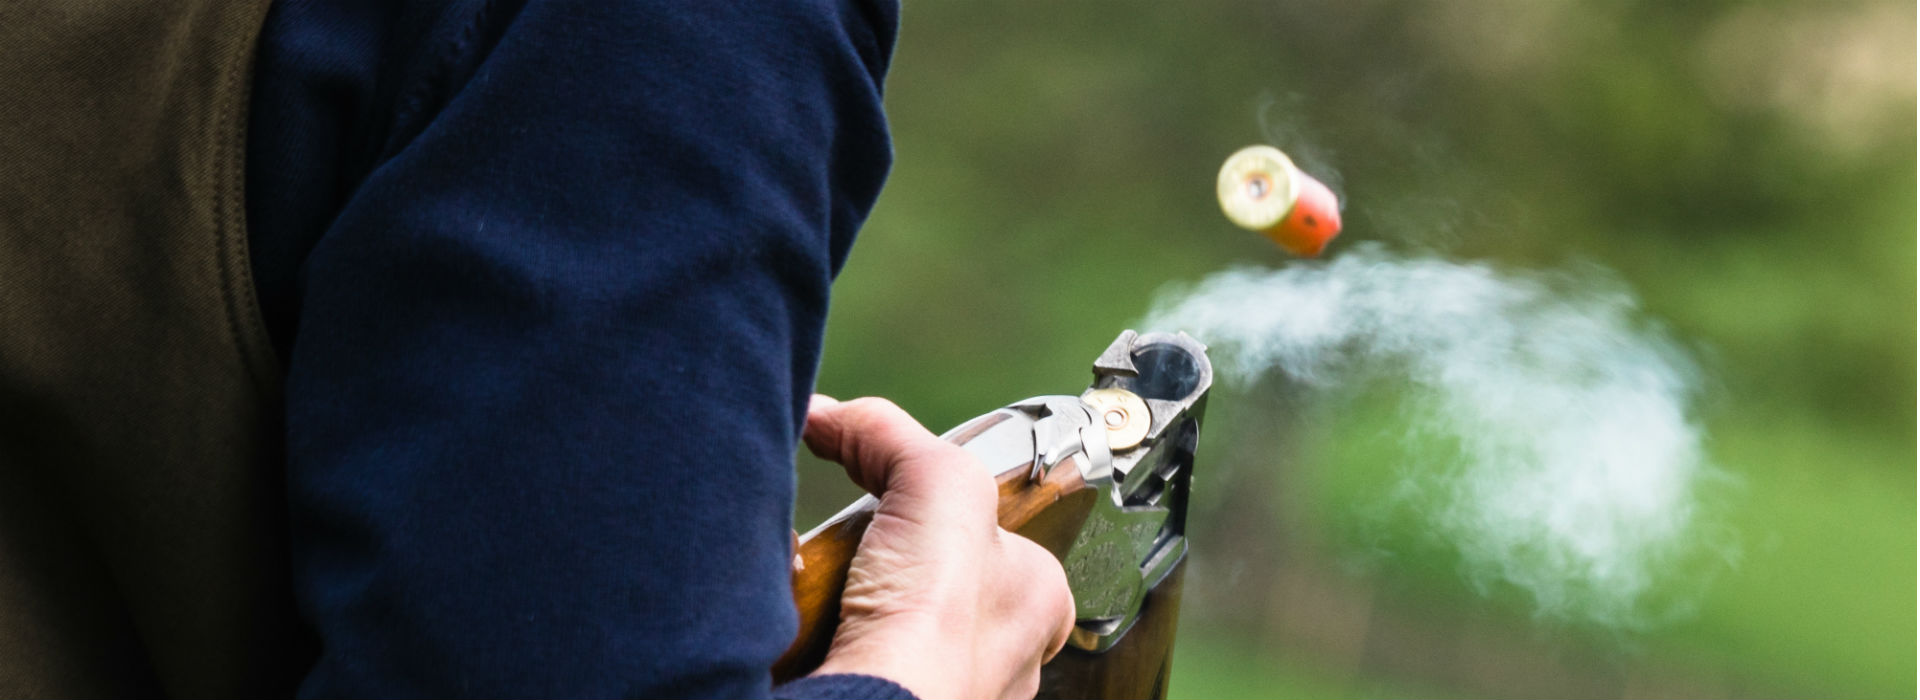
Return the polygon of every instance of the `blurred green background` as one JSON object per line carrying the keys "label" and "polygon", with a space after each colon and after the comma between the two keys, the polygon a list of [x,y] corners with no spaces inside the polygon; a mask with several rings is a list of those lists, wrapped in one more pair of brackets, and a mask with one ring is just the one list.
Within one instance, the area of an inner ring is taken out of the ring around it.
{"label": "blurred green background", "polygon": [[[1303,410],[1280,384],[1215,393],[1196,483],[1192,554],[1172,688],[1174,697],[1401,696],[1584,697],[1912,697],[1915,693],[1915,8],[1913,3],[1549,2],[1049,2],[908,0],[886,95],[898,153],[893,176],[836,287],[820,391],[892,397],[936,431],[1029,394],[1078,392],[1094,355],[1145,312],[1158,290],[1234,264],[1290,265],[1275,247],[1226,223],[1213,198],[1214,173],[1230,151],[1260,141],[1279,146],[1342,195],[1347,229],[1328,257],[1360,241],[1518,270],[1594,263],[1613,270],[1701,361],[1709,377],[1700,412],[1712,461],[1736,477],[1719,506],[1740,556],[1705,585],[1694,614],[1651,630],[1621,632],[1537,619],[1521,598],[1477,595],[1445,551],[1419,547],[1417,533],[1360,536],[1370,486],[1369,416],[1392,399],[1354,401],[1337,417]],[[803,530],[856,496],[835,467],[803,455],[797,520]]]}

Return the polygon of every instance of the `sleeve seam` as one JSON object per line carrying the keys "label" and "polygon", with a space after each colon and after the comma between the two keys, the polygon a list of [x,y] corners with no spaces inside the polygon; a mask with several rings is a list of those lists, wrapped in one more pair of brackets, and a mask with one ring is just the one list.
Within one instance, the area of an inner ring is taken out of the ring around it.
{"label": "sleeve seam", "polygon": [[396,155],[424,129],[418,123],[429,110],[429,105],[436,100],[444,101],[450,98],[459,68],[469,56],[484,25],[492,17],[500,4],[500,0],[482,0],[458,33],[430,58],[431,66],[421,77],[401,93],[392,125],[394,127],[376,160],[376,164],[385,162]]}

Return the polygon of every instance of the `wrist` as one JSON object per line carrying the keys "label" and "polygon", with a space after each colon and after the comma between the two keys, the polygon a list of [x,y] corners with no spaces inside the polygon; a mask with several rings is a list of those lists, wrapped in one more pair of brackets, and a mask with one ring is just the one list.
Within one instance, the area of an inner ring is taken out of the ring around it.
{"label": "wrist", "polygon": [[945,636],[930,620],[908,619],[919,616],[894,616],[883,620],[869,619],[845,621],[842,625],[826,658],[813,675],[852,674],[879,677],[900,685],[918,697],[928,699],[962,697],[966,695],[953,673],[963,671],[971,665],[966,658],[955,658],[955,653],[966,654],[966,649],[938,649],[939,641]]}

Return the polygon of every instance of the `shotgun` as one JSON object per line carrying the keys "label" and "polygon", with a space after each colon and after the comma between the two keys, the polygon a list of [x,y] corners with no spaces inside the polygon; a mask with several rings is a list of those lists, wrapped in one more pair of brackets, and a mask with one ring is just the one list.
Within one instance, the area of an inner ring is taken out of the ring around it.
{"label": "shotgun", "polygon": [[[1094,361],[1092,386],[1078,396],[1051,395],[1027,399],[967,421],[941,437],[968,450],[997,474],[999,526],[1038,542],[1062,562],[1075,599],[1077,621],[1065,649],[1042,669],[1039,698],[1165,698],[1186,555],[1185,518],[1194,456],[1213,371],[1203,345],[1182,333],[1137,334],[1127,329]],[[868,495],[800,538],[794,584],[801,632],[772,670],[776,683],[803,676],[822,663],[839,620],[839,602],[851,560],[878,502]]]}

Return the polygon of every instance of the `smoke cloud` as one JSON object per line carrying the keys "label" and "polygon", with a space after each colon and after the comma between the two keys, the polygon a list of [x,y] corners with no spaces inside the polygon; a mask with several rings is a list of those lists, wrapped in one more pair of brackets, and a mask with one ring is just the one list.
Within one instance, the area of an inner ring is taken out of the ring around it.
{"label": "smoke cloud", "polygon": [[1646,626],[1686,612],[1683,590],[1700,582],[1700,560],[1727,562],[1732,548],[1703,506],[1702,489],[1725,478],[1703,458],[1701,430],[1693,414],[1700,374],[1690,355],[1661,328],[1642,317],[1632,293],[1599,270],[1555,273],[1502,272],[1488,266],[1398,255],[1365,243],[1328,262],[1301,262],[1282,269],[1235,268],[1161,295],[1142,328],[1186,331],[1210,346],[1217,374],[1228,386],[1254,387],[1277,374],[1328,396],[1356,387],[1394,387],[1408,441],[1429,448],[1409,451],[1409,464],[1387,465],[1400,483],[1379,495],[1381,508],[1411,516],[1458,553],[1468,581],[1482,590],[1505,583],[1529,593],[1541,615],[1625,629]]}

